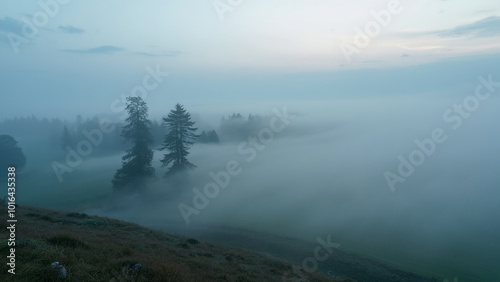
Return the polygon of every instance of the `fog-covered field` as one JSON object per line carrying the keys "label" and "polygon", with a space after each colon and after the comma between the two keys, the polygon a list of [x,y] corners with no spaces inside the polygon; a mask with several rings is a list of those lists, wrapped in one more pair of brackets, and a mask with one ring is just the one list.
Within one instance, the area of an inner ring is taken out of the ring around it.
{"label": "fog-covered field", "polygon": [[[51,152],[34,152],[40,163],[31,162],[20,177],[19,203],[68,210],[77,210],[129,220],[148,226],[159,227],[165,226],[175,232],[187,226],[178,205],[182,203],[193,208],[194,188],[209,195],[207,206],[190,215],[188,228],[198,224],[225,225],[314,241],[317,236],[330,234],[345,250],[360,252],[403,268],[431,275],[490,278],[498,274],[495,257],[499,250],[498,240],[500,209],[498,202],[499,167],[497,158],[500,151],[494,130],[498,114],[499,98],[494,96],[480,105],[460,127],[453,129],[456,124],[443,120],[443,113],[466,96],[454,95],[438,98],[414,95],[402,98],[390,97],[319,103],[268,103],[260,111],[262,115],[274,116],[273,109],[288,113],[288,124],[271,138],[267,135],[254,147],[247,141],[228,141],[217,144],[195,144],[189,158],[199,167],[189,172],[190,181],[179,194],[176,186],[161,178],[163,168],[159,166],[160,152],[156,153],[153,163],[157,170],[158,178],[148,183],[148,196],[132,195],[109,204],[112,191],[110,181],[114,172],[121,164],[121,154],[97,157],[89,156],[72,172],[65,174],[63,182],[59,183],[50,165],[52,161],[65,159],[51,159]],[[400,154],[406,159],[418,148],[414,141],[429,139],[436,128],[441,128],[447,137],[444,143],[436,144],[434,152],[425,159],[403,183],[395,183],[393,192],[384,177],[386,170],[397,174]],[[203,191],[206,185],[215,182],[210,173],[221,174],[230,162],[237,163],[238,174],[220,180],[228,185],[215,194],[214,190]],[[235,105],[234,112],[253,113],[247,105]],[[211,106],[199,116],[210,115]],[[206,206],[198,196],[199,206]],[[265,123],[259,131],[270,127]],[[216,129],[217,123],[209,125]]]}

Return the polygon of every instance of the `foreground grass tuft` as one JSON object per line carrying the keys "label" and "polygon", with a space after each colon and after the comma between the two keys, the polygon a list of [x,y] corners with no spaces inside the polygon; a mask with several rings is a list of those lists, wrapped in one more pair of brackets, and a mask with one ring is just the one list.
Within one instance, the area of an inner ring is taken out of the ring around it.
{"label": "foreground grass tuft", "polygon": [[88,246],[84,243],[83,242],[68,235],[60,234],[53,236],[47,240],[49,243],[58,246],[73,248],[88,248]]}

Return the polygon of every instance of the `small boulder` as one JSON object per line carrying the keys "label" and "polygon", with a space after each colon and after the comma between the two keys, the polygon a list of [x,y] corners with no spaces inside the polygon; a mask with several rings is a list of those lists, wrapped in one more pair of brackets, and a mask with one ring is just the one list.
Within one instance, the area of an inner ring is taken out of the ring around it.
{"label": "small boulder", "polygon": [[136,264],[133,266],[133,270],[136,272],[139,272],[141,269],[142,271],[143,265],[139,263]]}
{"label": "small boulder", "polygon": [[52,264],[51,262],[52,269],[57,272],[57,278],[65,279],[67,276],[67,271],[65,267],[61,264],[58,262],[53,262]]}

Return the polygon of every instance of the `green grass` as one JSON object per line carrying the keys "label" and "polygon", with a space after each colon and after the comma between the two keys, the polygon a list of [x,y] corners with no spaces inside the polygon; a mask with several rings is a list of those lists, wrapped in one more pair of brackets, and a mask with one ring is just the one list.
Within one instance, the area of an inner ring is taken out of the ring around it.
{"label": "green grass", "polygon": [[63,247],[76,249],[74,248],[89,248],[87,245],[80,240],[70,235],[61,234],[57,234],[47,239],[47,242],[57,247]]}
{"label": "green grass", "polygon": [[[8,266],[2,262],[0,281],[57,281],[56,274],[51,268],[51,263],[57,261],[67,268],[68,274],[66,281],[275,281],[280,281],[285,270],[291,269],[291,264],[285,261],[266,256],[253,252],[206,242],[153,230],[122,221],[98,217],[88,216],[84,214],[59,212],[37,208],[20,206],[16,210],[18,222],[16,226],[16,275],[7,274]],[[0,228],[6,230],[7,209],[5,204],[0,204]],[[309,281],[338,281],[314,273],[306,275]],[[10,250],[5,239],[0,244],[0,254],[5,258]],[[139,262],[144,267],[137,272],[133,266]]]}

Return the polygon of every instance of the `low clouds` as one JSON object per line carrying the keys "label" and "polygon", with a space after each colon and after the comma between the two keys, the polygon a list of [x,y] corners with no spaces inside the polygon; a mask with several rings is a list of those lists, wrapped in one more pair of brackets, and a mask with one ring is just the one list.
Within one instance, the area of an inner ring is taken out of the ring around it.
{"label": "low clouds", "polygon": [[[85,54],[113,54],[125,51],[125,48],[109,45],[105,45],[97,47],[86,49],[63,49],[64,52],[76,53]],[[166,51],[157,53],[149,52],[127,52],[124,54],[129,54],[136,55],[152,57],[176,57],[182,54],[182,52],[177,50],[175,51]]]}
{"label": "low clouds", "polygon": [[19,21],[11,17],[2,17],[4,18],[0,18],[0,43],[9,44],[10,44],[10,41],[7,34],[10,33],[20,33],[22,28],[22,23]]}
{"label": "low clouds", "polygon": [[[0,31],[16,33],[21,33],[22,31],[23,25],[26,24],[14,18],[10,17],[2,17],[4,18],[0,18]],[[80,28],[69,25],[59,25],[57,29],[65,33],[74,34],[80,34],[85,32],[85,30]]]}
{"label": "low clouds", "polygon": [[36,25],[31,21],[26,18],[24,18],[20,21],[12,17],[6,17],[0,18],[0,42],[11,45],[15,52],[18,52],[18,47],[24,44],[33,44],[33,41],[29,42],[28,40],[33,38],[38,35],[39,30],[49,31],[57,31],[68,34],[82,34],[86,30],[69,25],[59,25],[56,30],[50,28],[46,28],[45,25]]}
{"label": "low clouds", "polygon": [[112,54],[118,52],[124,51],[124,49],[120,47],[113,46],[109,46],[105,45],[106,46],[94,47],[96,48],[82,49],[65,49],[62,51],[74,53],[91,54]]}
{"label": "low clouds", "polygon": [[85,32],[85,30],[83,29],[72,26],[69,25],[65,26],[60,25],[58,28],[61,32],[62,31],[66,33],[75,34],[80,34]]}
{"label": "low clouds", "polygon": [[158,53],[148,52],[135,52],[131,54],[146,56],[153,57],[176,57],[182,54],[182,52],[178,50],[174,50],[176,51],[166,51]]}
{"label": "low clouds", "polygon": [[5,18],[0,18],[0,31],[11,32],[18,33],[20,32],[22,27],[22,23],[19,21],[11,17],[3,17]]}
{"label": "low clouds", "polygon": [[441,37],[448,38],[453,38],[468,37],[472,38],[487,37],[491,37],[500,35],[500,17],[496,16],[491,16],[475,22],[473,23],[460,26],[447,30],[439,31],[434,33]]}

